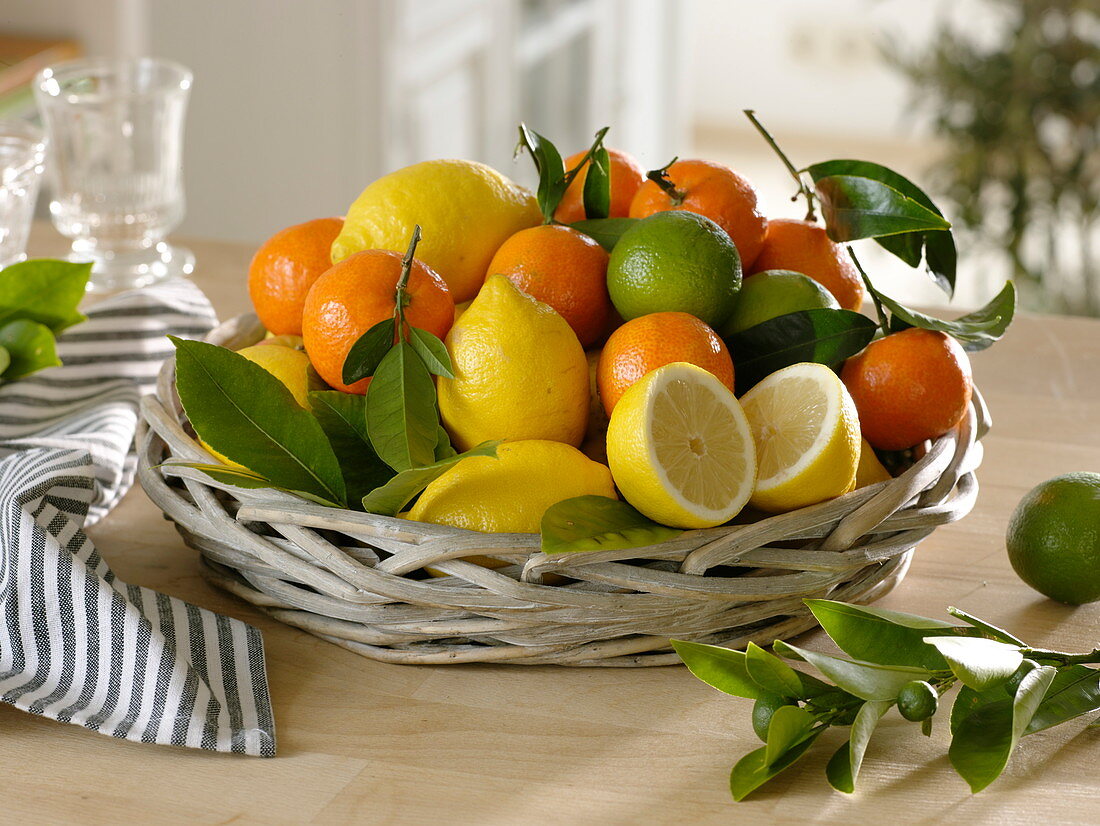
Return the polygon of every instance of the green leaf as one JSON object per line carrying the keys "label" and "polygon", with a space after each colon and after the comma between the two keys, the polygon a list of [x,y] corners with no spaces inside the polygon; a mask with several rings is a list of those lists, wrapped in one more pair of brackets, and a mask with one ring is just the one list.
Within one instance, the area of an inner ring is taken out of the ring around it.
{"label": "green leaf", "polygon": [[373,376],[383,358],[393,346],[394,338],[394,322],[392,318],[378,322],[359,337],[353,344],[346,357],[342,367],[342,381],[348,385],[367,377]]}
{"label": "green leaf", "polygon": [[888,185],[870,178],[852,175],[832,175],[815,180],[815,185],[829,237],[836,242],[841,242],[927,230],[949,230],[952,226],[940,215]]}
{"label": "green leaf", "polygon": [[394,475],[394,471],[377,456],[367,434],[365,417],[366,397],[358,394],[351,394],[338,391],[311,391],[308,395],[313,413],[323,430],[338,460],[345,484],[348,503],[357,503],[368,493],[384,483]]}
{"label": "green leaf", "polygon": [[855,783],[851,769],[851,746],[850,741],[845,741],[834,753],[826,765],[826,777],[831,786],[838,791],[848,794],[854,793]]}
{"label": "green leaf", "polygon": [[181,401],[194,429],[213,449],[268,479],[277,487],[311,494],[332,502],[345,503],[345,488],[338,461],[320,425],[310,412],[300,407],[286,387],[263,368],[234,352],[215,345],[169,336],[176,348],[176,386]]}
{"label": "green leaf", "polygon": [[439,424],[434,383],[426,367],[408,342],[400,341],[382,359],[367,390],[366,399],[366,418],[368,435],[377,455],[397,472],[434,464]]}
{"label": "green leaf", "polygon": [[517,148],[517,152],[522,148],[527,148],[534,162],[539,176],[536,198],[545,223],[551,223],[555,211],[566,189],[564,164],[560,154],[552,142],[521,123],[519,127],[520,139]]}
{"label": "green leaf", "polygon": [[981,791],[1000,775],[1019,740],[1023,735],[1054,678],[1056,669],[1050,666],[1039,666],[1025,675],[1011,701],[1006,699],[982,705],[961,720],[954,734],[948,753],[952,765],[968,784],[973,792]]}
{"label": "green leaf", "polygon": [[[942,230],[918,231],[876,238],[877,243],[913,267],[919,266],[923,253],[929,273],[935,283],[951,297],[954,293],[957,265],[957,252],[951,232]],[[910,180],[888,168],[871,162],[847,159],[843,159],[814,164],[806,169],[815,180],[836,175],[853,175],[875,180],[890,187],[942,217],[942,213],[925,193]]]}
{"label": "green leaf", "polygon": [[455,456],[457,452],[452,446],[448,432],[440,424],[438,428],[437,440],[434,453],[436,462]]}
{"label": "green leaf", "polygon": [[599,243],[607,252],[611,252],[623,234],[641,219],[631,218],[606,218],[604,219],[593,219],[575,222],[569,225],[573,228],[589,236]]}
{"label": "green leaf", "polygon": [[926,680],[933,675],[928,669],[914,667],[886,666],[868,662],[840,658],[800,648],[789,643],[776,642],[775,648],[777,652],[792,651],[822,672],[839,687],[861,699],[873,701],[882,700],[893,701],[904,684],[913,680]]}
{"label": "green leaf", "polygon": [[452,362],[445,345],[438,337],[428,331],[414,327],[409,328],[409,342],[430,373],[450,379],[454,378]]}
{"label": "green leaf", "polygon": [[997,641],[978,637],[944,636],[930,636],[925,639],[928,644],[934,646],[947,661],[952,672],[965,685],[979,692],[985,691],[1006,681],[1020,666],[1023,656],[1018,647]]}
{"label": "green leaf", "polygon": [[948,668],[947,662],[933,647],[925,643],[924,637],[931,633],[941,634],[955,626],[939,620],[877,608],[821,599],[803,600],[825,631],[842,650],[853,658],[886,665],[914,665],[933,670]]}
{"label": "green leaf", "polygon": [[764,759],[765,765],[772,766],[809,734],[815,723],[815,718],[806,710],[794,705],[784,705],[774,711],[768,728]]}
{"label": "green leaf", "polygon": [[849,741],[840,748],[827,765],[826,774],[831,785],[838,790],[847,793],[853,792],[870,739],[880,719],[894,704],[889,701],[865,702],[860,708],[852,725]]}
{"label": "green leaf", "polygon": [[425,466],[411,468],[398,473],[382,485],[362,498],[362,507],[366,512],[392,516],[399,514],[410,501],[433,481],[462,459],[474,456],[483,456],[496,457],[496,450],[502,440],[484,442],[461,454],[457,454]]}
{"label": "green leaf", "polygon": [[210,464],[186,462],[170,462],[163,465],[165,467],[187,467],[201,471],[216,481],[247,489],[273,489],[293,494],[325,506],[334,507],[341,507],[340,503],[334,502],[307,492],[286,489],[277,486],[264,477],[244,468],[236,468],[221,464]]}
{"label": "green leaf", "polygon": [[0,327],[0,346],[5,349],[9,358],[9,362],[3,375],[4,380],[19,379],[46,367],[59,366],[61,362],[57,355],[54,334],[45,324],[27,319],[18,319],[7,323]]}
{"label": "green leaf", "polygon": [[92,263],[76,263],[53,259],[31,259],[4,268],[0,273],[0,325],[9,320],[24,319],[44,324],[56,333],[84,320],[85,316],[76,309],[84,297],[87,283],[92,267]]}
{"label": "green leaf", "polygon": [[812,362],[838,367],[846,359],[862,350],[874,337],[877,327],[872,320],[858,313],[840,309],[821,308],[795,312],[770,319],[726,338],[729,350],[734,359],[738,394],[743,393],[772,372],[795,363]]}
{"label": "green leaf", "polygon": [[1076,664],[1059,668],[1026,730],[1024,734],[1032,734],[1086,714],[1100,710],[1100,671]]}
{"label": "green leaf", "polygon": [[746,664],[749,675],[754,681],[768,692],[790,699],[804,699],[802,695],[802,685],[795,670],[774,655],[762,649],[751,641],[746,648]]}
{"label": "green leaf", "polygon": [[587,170],[583,190],[583,201],[586,219],[606,219],[610,212],[610,161],[607,149],[600,145],[592,154]]}
{"label": "green leaf", "polygon": [[672,639],[671,645],[680,658],[695,677],[716,689],[730,695],[755,700],[772,696],[751,678],[748,672],[745,653],[723,647],[687,641]]}
{"label": "green leaf", "polygon": [[989,303],[978,310],[951,321],[942,320],[913,310],[886,296],[872,287],[871,290],[881,303],[892,312],[891,331],[913,327],[943,332],[956,338],[966,351],[975,352],[989,347],[1003,336],[1015,314],[1016,296],[1014,284],[1010,280]]}
{"label": "green leaf", "polygon": [[741,801],[749,794],[792,765],[806,753],[825,727],[821,727],[811,731],[808,736],[793,746],[778,759],[769,764],[765,762],[766,746],[757,749],[741,758],[731,771],[730,780],[730,790],[735,801]]}
{"label": "green leaf", "polygon": [[[953,606],[946,609],[949,614],[963,620],[971,626],[983,632],[984,636],[1006,643],[1023,647],[1025,643],[1008,632]],[[965,629],[957,629],[961,631]]]}
{"label": "green leaf", "polygon": [[964,719],[980,707],[1005,700],[1006,698],[1005,692],[1001,686],[984,691],[978,692],[971,688],[963,685],[956,696],[952,707],[950,719],[950,728],[953,735]]}
{"label": "green leaf", "polygon": [[626,502],[596,495],[587,495],[563,500],[547,509],[541,521],[541,548],[544,553],[553,554],[600,550],[614,550],[648,546],[679,536],[684,531],[658,524],[644,516]]}
{"label": "green leaf", "polygon": [[3,377],[3,375],[10,365],[11,361],[11,355],[6,347],[0,346],[0,377]]}

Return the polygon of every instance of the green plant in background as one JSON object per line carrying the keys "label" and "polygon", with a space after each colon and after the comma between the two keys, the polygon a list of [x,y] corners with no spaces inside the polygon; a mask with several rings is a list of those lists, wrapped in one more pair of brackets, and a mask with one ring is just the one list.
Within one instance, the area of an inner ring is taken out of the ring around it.
{"label": "green plant in background", "polygon": [[849,728],[847,739],[837,747],[825,770],[829,783],[840,792],[852,793],[871,737],[880,719],[895,705],[903,719],[918,723],[927,737],[944,695],[957,684],[961,685],[948,713],[952,740],[948,752],[951,765],[976,793],[999,777],[1021,738],[1100,709],[1100,670],[1087,666],[1100,664],[1100,649],[1079,655],[1031,647],[1007,632],[953,607],[947,612],[967,624],[957,625],[925,617],[829,600],[806,599],[807,606],[829,636],[848,657],[838,657],[776,641],[772,649],[783,658],[809,663],[831,683],[806,673],[752,643],[743,651],[674,639],[673,647],[696,678],[727,694],[755,700],[751,726],[765,745],[744,756],[732,769],[729,789],[738,802],[801,758],[821,735],[833,727]]}
{"label": "green plant in background", "polygon": [[55,346],[55,335],[86,318],[77,308],[84,295],[92,264],[79,264],[53,259],[35,259],[14,264],[0,270],[0,383],[22,378],[43,368],[60,365]]}
{"label": "green plant in background", "polygon": [[955,204],[955,225],[1005,257],[1028,305],[1044,310],[1100,315],[1100,270],[1096,246],[1100,223],[1100,7],[1095,0],[986,0],[985,5],[1000,26],[974,26],[971,14],[965,28],[943,21],[924,52],[906,55],[891,47],[886,58],[911,79],[919,103],[933,114],[934,132],[946,141],[946,153],[937,166],[940,187]]}

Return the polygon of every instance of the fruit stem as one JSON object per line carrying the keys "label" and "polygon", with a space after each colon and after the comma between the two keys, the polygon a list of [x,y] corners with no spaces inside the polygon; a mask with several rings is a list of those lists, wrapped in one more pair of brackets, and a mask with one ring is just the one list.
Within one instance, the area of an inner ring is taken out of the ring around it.
{"label": "fruit stem", "polygon": [[409,245],[401,263],[401,272],[395,290],[395,308],[394,312],[395,330],[394,340],[398,341],[405,337],[404,308],[410,301],[406,291],[408,282],[410,276],[416,248],[421,239],[421,228],[418,223],[413,229],[410,239]]}
{"label": "fruit stem", "polygon": [[647,171],[647,178],[657,184],[669,197],[672,202],[675,206],[681,206],[686,197],[686,193],[676,188],[669,175],[668,169],[678,161],[678,156],[672,158],[666,165],[658,169]]}
{"label": "fruit stem", "polygon": [[880,328],[885,336],[890,334],[889,322],[876,290],[873,287],[867,274],[861,265],[852,248],[849,244],[846,248],[848,253],[857,269],[871,298],[875,308]]}
{"label": "fruit stem", "polygon": [[800,173],[779,146],[773,137],[756,117],[754,110],[746,109],[742,111],[777,155],[798,185],[798,191],[790,200],[795,201],[800,195],[805,197],[807,205],[806,221],[816,222],[816,215],[814,207],[815,196],[812,189],[806,185]]}
{"label": "fruit stem", "polygon": [[585,154],[576,165],[565,173],[564,180],[564,188],[568,188],[579,173],[586,163],[590,162],[593,156],[603,145],[603,141],[610,127],[606,126],[595,133],[594,141]]}

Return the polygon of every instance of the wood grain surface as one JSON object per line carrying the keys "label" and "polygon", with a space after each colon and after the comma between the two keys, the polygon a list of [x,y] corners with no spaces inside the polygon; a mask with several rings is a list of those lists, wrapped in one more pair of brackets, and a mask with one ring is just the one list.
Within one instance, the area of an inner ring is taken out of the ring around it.
{"label": "wood grain surface", "polygon": [[[600,823],[961,823],[1098,823],[1100,733],[1079,721],[1025,739],[1002,778],[974,797],[948,765],[946,723],[940,719],[930,740],[892,713],[882,720],[853,797],[830,790],[822,773],[836,736],[744,803],[732,803],[726,784],[734,760],[758,745],[748,723],[751,702],[718,694],[677,667],[636,670],[569,669],[546,666],[402,666],[373,662],[275,622],[202,581],[196,558],[138,488],[91,534],[100,551],[123,581],[154,588],[252,623],[263,629],[278,733],[279,757],[267,760],[121,742],[0,705],[0,823]],[[937,617],[951,604],[993,621],[1034,643],[1084,651],[1100,643],[1100,604],[1073,608],[1048,601],[1020,582],[1007,562],[1002,540],[1009,513],[1027,488],[1057,473],[1100,467],[1100,321],[1022,315],[999,346],[974,357],[974,371],[992,411],[978,503],[970,517],[938,530],[919,547],[907,579],[880,605]],[[195,276],[223,318],[247,309],[245,276],[251,251],[244,246],[191,240],[199,264]],[[50,227],[38,226],[32,241],[33,255],[58,254],[65,246]],[[801,642],[822,649],[828,642],[815,631]]]}

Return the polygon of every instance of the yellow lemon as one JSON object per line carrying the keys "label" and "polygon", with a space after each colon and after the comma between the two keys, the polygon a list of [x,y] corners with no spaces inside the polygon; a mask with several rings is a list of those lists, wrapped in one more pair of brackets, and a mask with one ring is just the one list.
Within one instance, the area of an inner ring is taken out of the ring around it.
{"label": "yellow lemon", "polygon": [[414,225],[420,224],[423,235],[415,256],[440,274],[447,284],[456,303],[472,299],[482,283],[491,260],[498,247],[515,232],[539,224],[541,217],[533,194],[484,164],[463,160],[432,160],[411,165],[382,177],[370,184],[349,208],[342,229],[331,247],[334,264],[354,253],[366,249],[406,250]]}
{"label": "yellow lemon", "polygon": [[589,402],[589,372],[585,354],[568,323],[550,307],[523,293],[502,275],[490,276],[474,301],[449,332],[446,342],[454,370],[454,379],[441,378],[437,386],[441,419],[458,450],[466,450],[485,440],[551,440],[579,446],[585,434]]}
{"label": "yellow lemon", "polygon": [[505,443],[497,448],[497,458],[476,456],[464,459],[429,484],[407,516],[411,520],[435,523],[484,532],[539,533],[543,515],[550,506],[565,499],[585,495],[596,495],[617,498],[610,472],[607,467],[591,460],[575,448],[560,442],[543,440],[525,440]]}
{"label": "yellow lemon", "polygon": [[890,473],[882,464],[871,445],[865,439],[861,439],[860,455],[853,489],[861,488],[871,484],[890,480],[892,477]]}
{"label": "yellow lemon", "polygon": [[837,375],[824,364],[800,363],[781,369],[761,381],[742,397],[741,402],[750,423],[757,450],[759,477],[750,503],[758,509],[770,512],[785,512],[837,497],[853,487],[859,461],[861,437],[855,404]]}
{"label": "yellow lemon", "polygon": [[613,477],[624,498],[647,517],[672,527],[701,528],[723,524],[733,518],[749,500],[756,477],[756,452],[746,416],[733,393],[709,372],[689,363],[677,362],[650,372],[628,389],[613,409],[607,433],[607,453]]}

